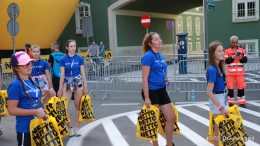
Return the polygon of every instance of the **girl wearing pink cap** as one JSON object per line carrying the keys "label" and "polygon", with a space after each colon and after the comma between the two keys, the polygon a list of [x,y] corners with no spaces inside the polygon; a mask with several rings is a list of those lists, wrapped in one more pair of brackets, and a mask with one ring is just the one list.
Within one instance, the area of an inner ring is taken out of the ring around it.
{"label": "girl wearing pink cap", "polygon": [[31,61],[35,63],[35,60],[30,58],[25,52],[17,52],[11,56],[11,64],[13,68],[13,71],[16,77],[10,85],[7,90],[8,94],[8,110],[10,115],[16,116],[16,126],[18,146],[31,146],[30,130],[29,125],[30,127],[30,121],[35,118],[48,118],[44,108],[43,103],[46,104],[52,96],[55,96],[55,93],[53,89],[46,91],[46,95],[43,101],[41,99],[42,94],[39,86],[35,83],[31,77],[32,68]]}

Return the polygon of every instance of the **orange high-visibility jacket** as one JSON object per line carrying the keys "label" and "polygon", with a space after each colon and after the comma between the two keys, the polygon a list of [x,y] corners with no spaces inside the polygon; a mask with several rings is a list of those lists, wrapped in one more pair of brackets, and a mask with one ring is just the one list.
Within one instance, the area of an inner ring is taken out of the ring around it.
{"label": "orange high-visibility jacket", "polygon": [[[224,60],[227,65],[226,64],[226,69],[227,75],[245,75],[244,67],[243,63],[246,63],[247,61],[247,55],[245,51],[245,49],[238,47],[236,52],[234,51],[232,47],[231,47],[227,49],[226,48],[225,53]],[[241,59],[233,59],[232,57],[236,55],[237,55],[238,52],[240,52],[240,56],[244,57]]]}

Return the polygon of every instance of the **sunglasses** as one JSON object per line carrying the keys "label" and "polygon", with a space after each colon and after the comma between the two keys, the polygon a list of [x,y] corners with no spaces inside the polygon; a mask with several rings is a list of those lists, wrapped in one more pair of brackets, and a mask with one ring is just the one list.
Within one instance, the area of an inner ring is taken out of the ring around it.
{"label": "sunglasses", "polygon": [[31,62],[29,62],[29,63],[25,65],[20,65],[25,69],[27,69],[31,64]]}

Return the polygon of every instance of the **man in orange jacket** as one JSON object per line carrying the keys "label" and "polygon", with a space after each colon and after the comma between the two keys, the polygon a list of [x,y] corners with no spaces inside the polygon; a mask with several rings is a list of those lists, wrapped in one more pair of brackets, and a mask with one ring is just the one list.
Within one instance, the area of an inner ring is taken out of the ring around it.
{"label": "man in orange jacket", "polygon": [[228,98],[228,102],[230,107],[234,105],[235,104],[234,93],[234,88],[235,84],[236,84],[238,92],[237,95],[237,100],[240,107],[246,108],[246,100],[245,93],[244,89],[246,88],[245,76],[245,72],[243,63],[246,63],[247,61],[247,55],[245,51],[245,49],[238,47],[238,37],[236,36],[232,36],[230,39],[231,47],[225,50],[225,55],[224,59],[226,64],[227,78]]}

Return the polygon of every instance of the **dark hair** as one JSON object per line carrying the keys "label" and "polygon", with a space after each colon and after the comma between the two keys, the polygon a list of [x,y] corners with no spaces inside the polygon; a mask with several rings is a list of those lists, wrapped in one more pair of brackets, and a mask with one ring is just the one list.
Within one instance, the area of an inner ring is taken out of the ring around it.
{"label": "dark hair", "polygon": [[[224,48],[223,44],[218,41],[214,41],[209,45],[208,54],[209,60],[207,69],[208,71],[208,68],[212,65],[217,69],[219,77],[221,77],[221,74],[219,70],[220,67],[220,69],[224,76],[226,76],[225,70],[224,67],[224,60],[221,60],[218,65],[216,62],[214,56],[215,51],[217,47],[221,45]],[[206,72],[206,78],[207,76],[207,70]],[[219,69],[218,67],[219,66]]]}
{"label": "dark hair", "polygon": [[[19,73],[14,69],[18,67],[18,65],[14,67],[13,68],[13,72],[17,78],[22,84],[23,86],[24,92],[31,100],[31,96],[26,92],[26,88],[24,83],[19,75]],[[42,95],[42,92],[40,88],[32,79],[30,74],[28,75],[29,79],[33,85],[36,85],[39,90],[40,90],[40,91]]]}
{"label": "dark hair", "polygon": [[53,46],[55,46],[55,48],[59,49],[59,43],[57,42],[52,43]]}
{"label": "dark hair", "polygon": [[[72,39],[68,40],[66,43],[66,47],[69,47],[69,45],[71,42],[75,42],[76,44],[76,41]],[[68,49],[66,49],[65,54],[68,54]]]}
{"label": "dark hair", "polygon": [[142,50],[143,54],[144,54],[150,50],[151,50],[151,48],[149,44],[149,43],[152,44],[152,38],[154,34],[158,34],[155,32],[151,32],[147,34],[146,34],[143,41]]}

